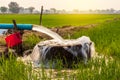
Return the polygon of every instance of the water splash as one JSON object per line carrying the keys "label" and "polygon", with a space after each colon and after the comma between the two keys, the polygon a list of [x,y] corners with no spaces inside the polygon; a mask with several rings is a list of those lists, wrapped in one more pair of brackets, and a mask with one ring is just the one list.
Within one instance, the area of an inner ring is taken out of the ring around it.
{"label": "water splash", "polygon": [[63,38],[56,33],[42,26],[37,25],[33,25],[32,31],[33,30],[44,33],[48,35],[58,41],[62,43],[64,40]]}
{"label": "water splash", "polygon": [[7,29],[0,29],[0,35],[4,35],[2,34],[7,32]]}

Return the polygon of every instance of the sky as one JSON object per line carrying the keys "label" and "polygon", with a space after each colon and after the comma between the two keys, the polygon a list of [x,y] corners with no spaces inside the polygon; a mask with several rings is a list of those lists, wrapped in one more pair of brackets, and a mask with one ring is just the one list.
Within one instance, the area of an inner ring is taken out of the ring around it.
{"label": "sky", "polygon": [[102,9],[108,9],[113,8],[117,10],[120,10],[120,0],[0,0],[0,6],[4,6],[8,7],[8,5],[11,1],[16,2],[20,5],[19,6],[27,8],[28,7],[32,6],[36,8],[38,10],[40,10],[40,8],[43,4],[44,8],[44,9],[57,8],[55,9],[62,10],[62,9],[69,10],[77,9],[82,10],[86,10],[93,9],[91,10]]}

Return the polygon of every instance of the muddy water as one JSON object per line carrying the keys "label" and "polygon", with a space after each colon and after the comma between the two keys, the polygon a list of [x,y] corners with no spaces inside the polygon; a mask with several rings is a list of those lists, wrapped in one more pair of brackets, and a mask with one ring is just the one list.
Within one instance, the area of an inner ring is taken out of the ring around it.
{"label": "muddy water", "polygon": [[63,38],[56,33],[52,31],[51,30],[44,27],[43,26],[33,25],[33,26],[32,30],[44,33],[56,40],[60,42],[63,42],[65,40]]}

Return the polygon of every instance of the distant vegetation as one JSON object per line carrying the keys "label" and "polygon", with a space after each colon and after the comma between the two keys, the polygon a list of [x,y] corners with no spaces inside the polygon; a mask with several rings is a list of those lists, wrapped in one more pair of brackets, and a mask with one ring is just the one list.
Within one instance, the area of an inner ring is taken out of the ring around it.
{"label": "distant vegetation", "polygon": [[17,2],[11,2],[8,4],[8,8],[4,6],[1,6],[0,9],[1,13],[5,13],[3,14],[8,13],[8,14],[11,13],[32,13],[35,8],[31,6],[27,8],[22,7],[21,8]]}
{"label": "distant vegetation", "polygon": [[[70,11],[68,11],[64,9],[58,10],[54,8],[49,8],[51,9],[43,9],[43,13],[46,14],[120,14],[120,10],[116,10],[112,8],[108,9],[104,9],[100,10],[101,9],[91,10],[93,9],[87,10],[82,10],[74,9]],[[40,12],[41,11],[37,10],[32,6],[28,7],[29,8],[24,8],[24,6],[18,6],[20,5],[16,2],[10,2],[7,6],[9,7],[4,6],[0,6],[0,13],[3,14],[3,13],[6,14],[16,13],[21,14],[33,14],[31,13],[35,14],[39,14]]]}

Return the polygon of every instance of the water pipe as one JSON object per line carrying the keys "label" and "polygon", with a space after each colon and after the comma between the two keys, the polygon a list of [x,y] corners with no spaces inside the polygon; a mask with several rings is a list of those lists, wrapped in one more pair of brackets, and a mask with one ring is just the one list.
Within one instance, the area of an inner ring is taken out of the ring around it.
{"label": "water pipe", "polygon": [[[22,30],[32,30],[33,25],[31,24],[17,24],[17,29]],[[0,29],[14,29],[14,24],[0,24]]]}

